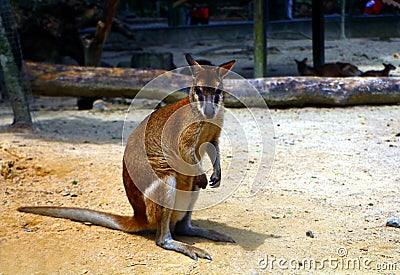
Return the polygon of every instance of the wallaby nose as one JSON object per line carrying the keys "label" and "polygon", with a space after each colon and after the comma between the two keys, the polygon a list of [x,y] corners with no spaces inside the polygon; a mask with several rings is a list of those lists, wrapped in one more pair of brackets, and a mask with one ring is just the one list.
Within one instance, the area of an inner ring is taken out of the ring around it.
{"label": "wallaby nose", "polygon": [[210,119],[214,117],[216,113],[216,105],[213,103],[209,102],[205,102],[204,109],[204,114],[207,119]]}

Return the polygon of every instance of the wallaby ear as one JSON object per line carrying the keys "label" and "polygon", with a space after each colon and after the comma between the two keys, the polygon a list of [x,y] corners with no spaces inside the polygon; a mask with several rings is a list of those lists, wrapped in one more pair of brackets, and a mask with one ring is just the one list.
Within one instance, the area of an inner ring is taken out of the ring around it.
{"label": "wallaby ear", "polygon": [[301,61],[300,61],[296,59],[293,60],[295,61],[297,65],[299,65],[305,62],[303,61],[305,60]]}
{"label": "wallaby ear", "polygon": [[186,54],[185,56],[188,64],[190,66],[199,66],[199,64],[190,54]]}
{"label": "wallaby ear", "polygon": [[218,72],[220,77],[222,78],[229,72],[236,62],[236,60],[231,60],[231,61],[224,63],[218,66],[219,68]]}
{"label": "wallaby ear", "polygon": [[199,63],[189,54],[186,54],[185,56],[190,69],[193,77],[197,77],[200,71],[204,70],[203,69]]}

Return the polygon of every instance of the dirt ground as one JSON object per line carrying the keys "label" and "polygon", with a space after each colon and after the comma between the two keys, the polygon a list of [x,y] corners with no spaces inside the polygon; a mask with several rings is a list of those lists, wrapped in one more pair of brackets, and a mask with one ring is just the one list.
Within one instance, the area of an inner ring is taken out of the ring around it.
{"label": "dirt ground", "polygon": [[[142,49],[147,52],[172,52],[174,63],[178,67],[187,65],[184,56],[185,53],[191,53],[195,58],[207,59],[217,65],[232,59],[238,60],[233,70],[245,78],[253,78],[253,40],[235,39],[227,41],[219,41],[202,39],[198,41],[179,41],[166,45],[143,45],[139,42],[131,47],[138,49]],[[382,62],[391,63],[397,67],[395,71],[391,71],[391,75],[396,76],[400,75],[400,69],[398,66],[400,63],[400,50],[398,46],[400,42],[400,38],[385,38],[352,39],[340,40],[329,40],[325,41],[325,62],[350,62],[357,66],[362,71],[383,69]],[[312,66],[312,41],[308,39],[300,40],[290,40],[268,39],[268,75],[273,76],[298,75],[294,59],[302,60],[304,58],[308,58],[308,64]],[[103,60],[110,65],[116,66],[120,63],[130,62],[131,51],[118,51],[116,52],[105,52],[103,56]]]}
{"label": "dirt ground", "polygon": [[[121,179],[123,147],[121,137],[128,105],[107,103],[108,111],[76,111],[75,99],[47,98],[35,98],[35,120],[40,130],[34,133],[15,133],[4,131],[0,133],[0,162],[1,166],[0,187],[0,274],[239,274],[285,274],[289,273],[352,274],[400,274],[400,249],[399,228],[385,226],[387,218],[400,217],[400,106],[364,106],[337,108],[252,109],[254,116],[265,119],[275,130],[266,134],[273,147],[258,148],[275,160],[271,171],[255,157],[244,167],[240,166],[229,149],[229,140],[224,138],[221,142],[222,186],[239,186],[233,195],[215,206],[193,213],[193,224],[225,232],[236,240],[236,244],[217,243],[199,238],[176,237],[181,240],[208,251],[214,259],[196,261],[177,253],[161,249],[154,243],[154,232],[131,234],[65,220],[20,213],[15,210],[24,205],[42,205],[82,207],[128,215],[132,214]],[[390,62],[397,66],[400,61],[393,56],[398,49],[393,42],[374,40],[348,40],[344,42],[328,41],[327,58],[331,62],[333,56],[344,56],[339,60],[355,62],[362,70],[372,68],[380,69],[382,61]],[[300,41],[269,41],[280,50],[269,59],[271,68],[279,68],[274,72],[293,71],[293,58],[311,57],[308,40]],[[243,191],[251,183],[243,179],[243,174],[260,168],[263,186],[260,192],[254,196],[243,196]],[[230,139],[241,144],[235,150],[246,151],[246,140],[242,140],[237,130],[241,126],[229,119],[224,127]],[[0,106],[0,127],[4,128],[12,122],[12,110],[3,102]],[[128,120],[136,126],[149,110],[141,109],[129,113]],[[227,109],[241,121],[247,121],[246,109]],[[238,72],[246,69],[246,57],[238,52]],[[232,53],[225,56],[207,57],[217,63]],[[171,45],[171,50],[183,52],[188,50]],[[254,134],[250,128],[249,137]]]}

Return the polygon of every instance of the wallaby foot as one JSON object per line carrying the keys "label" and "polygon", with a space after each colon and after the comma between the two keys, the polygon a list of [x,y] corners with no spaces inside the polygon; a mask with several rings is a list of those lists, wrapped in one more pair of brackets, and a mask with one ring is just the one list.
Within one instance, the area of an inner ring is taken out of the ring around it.
{"label": "wallaby foot", "polygon": [[162,208],[161,213],[160,222],[159,222],[156,234],[156,244],[161,247],[165,249],[172,250],[178,252],[190,257],[195,260],[198,260],[198,257],[210,260],[213,258],[205,251],[185,243],[173,240],[170,232],[170,221],[172,210],[167,208]]}
{"label": "wallaby foot", "polygon": [[179,227],[176,227],[174,233],[178,235],[185,236],[201,237],[207,239],[218,242],[226,242],[235,243],[235,242],[230,236],[223,233],[218,232],[218,231],[207,229],[192,226],[186,227],[176,225]]}
{"label": "wallaby foot", "polygon": [[170,238],[162,240],[157,240],[156,244],[161,247],[165,249],[172,250],[179,252],[197,261],[199,257],[205,259],[212,260],[212,258],[210,254],[204,250],[188,244],[171,239],[173,238]]}
{"label": "wallaby foot", "polygon": [[213,230],[196,227],[191,225],[191,211],[188,211],[184,218],[176,224],[175,228],[174,233],[178,235],[187,236],[200,237],[212,240],[218,242],[226,242],[235,243],[235,242],[230,236],[220,232]]}

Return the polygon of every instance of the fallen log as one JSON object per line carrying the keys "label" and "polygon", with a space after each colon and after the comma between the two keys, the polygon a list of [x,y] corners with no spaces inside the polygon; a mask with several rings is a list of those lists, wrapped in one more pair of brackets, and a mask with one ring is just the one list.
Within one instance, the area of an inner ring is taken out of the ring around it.
{"label": "fallen log", "polygon": [[134,97],[139,90],[148,82],[164,72],[156,70],[143,70],[115,68],[91,67],[70,66],[57,64],[47,64],[31,62],[26,62],[25,68],[31,84],[33,93],[38,95],[49,96],[53,96],[78,97],[82,96],[89,97]]}
{"label": "fallen log", "polygon": [[[355,77],[337,78],[315,77],[269,77],[271,78],[245,79],[225,79],[225,89],[233,95],[228,95],[225,101],[227,107],[241,107],[245,105],[249,107],[261,107],[265,101],[271,107],[310,106],[339,106],[373,104],[400,104],[400,77]],[[140,95],[150,99],[158,99],[166,97],[165,102],[173,102],[187,95],[178,89],[190,85],[191,80],[190,76],[158,70],[151,70],[112,68],[86,67],[44,64],[40,63],[26,62],[26,69],[29,76],[33,94],[46,96],[87,97],[119,97],[134,98],[145,85],[158,76],[164,73],[162,85],[152,85]],[[171,95],[169,91],[179,91]]]}
{"label": "fallen log", "polygon": [[[400,77],[345,77],[341,78],[335,77],[272,77],[270,78],[248,79],[249,83],[256,88],[270,108],[271,107],[312,106],[338,106],[392,104],[400,104]],[[236,93],[238,94],[241,102],[248,106],[258,106],[259,100],[255,97],[249,95],[248,91],[241,89],[237,89]],[[233,87],[241,87],[241,80],[231,80],[225,84],[225,89],[233,89]],[[240,107],[242,104],[237,100],[231,100],[227,97],[226,105],[232,107]]]}

